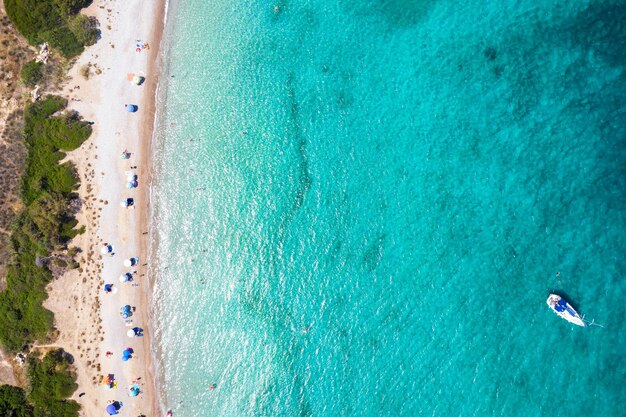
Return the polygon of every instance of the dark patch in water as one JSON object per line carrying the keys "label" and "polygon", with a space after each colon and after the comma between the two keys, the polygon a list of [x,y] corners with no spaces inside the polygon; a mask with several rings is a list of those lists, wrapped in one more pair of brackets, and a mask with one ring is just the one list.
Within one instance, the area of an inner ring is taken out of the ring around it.
{"label": "dark patch in water", "polygon": [[622,2],[616,4],[608,5],[597,2],[591,5],[574,19],[557,28],[546,35],[556,36],[560,33],[566,33],[573,44],[587,50],[591,50],[594,54],[603,57],[610,65],[626,66],[626,3]]}
{"label": "dark patch in water", "polygon": [[306,138],[302,130],[300,122],[300,113],[299,104],[296,98],[294,83],[295,78],[295,74],[290,74],[286,82],[287,92],[287,97],[289,101],[290,115],[290,128],[292,140],[295,144],[296,155],[299,160],[298,168],[298,181],[299,187],[294,198],[293,205],[287,211],[281,223],[280,232],[284,233],[286,226],[294,219],[298,212],[302,207],[307,194],[312,182],[309,173],[308,159],[306,149],[307,145]]}
{"label": "dark patch in water", "polygon": [[413,0],[409,1],[403,0],[366,0],[358,2],[342,0],[342,7],[347,13],[368,18],[376,18],[381,16],[389,26],[393,27],[404,28],[413,26],[421,22],[429,13],[436,1],[434,0]]}
{"label": "dark patch in water", "polygon": [[405,1],[407,0],[380,0],[380,7],[383,15],[389,23],[395,26],[405,27],[414,25],[420,22],[427,14],[432,7],[435,1],[417,0]]}
{"label": "dark patch in water", "polygon": [[348,94],[348,95],[343,91],[342,91],[338,94],[337,99],[337,104],[340,109],[345,109],[351,106],[353,102],[353,100],[352,96]]}
{"label": "dark patch in water", "polygon": [[504,72],[504,66],[500,65],[497,65],[493,67],[493,72],[496,78],[500,78]]}
{"label": "dark patch in water", "polygon": [[382,259],[384,248],[384,241],[387,235],[382,235],[374,241],[367,249],[364,254],[362,260],[363,265],[370,271],[374,271]]}
{"label": "dark patch in water", "polygon": [[488,61],[494,61],[497,57],[497,52],[495,48],[491,47],[487,47],[483,52],[483,54]]}

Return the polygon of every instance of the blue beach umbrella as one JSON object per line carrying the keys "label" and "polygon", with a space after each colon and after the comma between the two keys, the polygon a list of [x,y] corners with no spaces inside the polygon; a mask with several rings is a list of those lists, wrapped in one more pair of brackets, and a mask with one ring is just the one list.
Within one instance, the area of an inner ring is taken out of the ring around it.
{"label": "blue beach umbrella", "polygon": [[127,112],[133,113],[137,111],[138,110],[138,106],[133,104],[125,104],[125,108]]}
{"label": "blue beach umbrella", "polygon": [[110,415],[115,415],[119,414],[118,410],[120,410],[122,406],[122,403],[115,401],[107,406],[106,408],[106,412]]}
{"label": "blue beach umbrella", "polygon": [[132,358],[132,355],[134,352],[132,348],[128,348],[124,350],[122,354],[122,359],[123,361],[127,361]]}
{"label": "blue beach umbrella", "polygon": [[120,313],[125,320],[127,318],[133,315],[132,310],[130,305],[126,305],[120,309]]}
{"label": "blue beach umbrella", "polygon": [[104,291],[107,292],[111,292],[113,287],[113,284],[105,284],[104,287]]}

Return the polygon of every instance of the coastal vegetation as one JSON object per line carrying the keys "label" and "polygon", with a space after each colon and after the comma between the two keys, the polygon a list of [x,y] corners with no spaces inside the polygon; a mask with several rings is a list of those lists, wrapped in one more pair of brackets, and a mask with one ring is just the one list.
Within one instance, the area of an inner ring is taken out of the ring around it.
{"label": "coastal vegetation", "polygon": [[10,259],[10,242],[11,226],[21,211],[21,201],[19,196],[20,180],[23,170],[26,152],[21,133],[23,101],[26,93],[19,79],[20,69],[32,58],[32,52],[25,41],[19,35],[8,18],[0,8],[0,292],[4,287],[6,272],[6,268]]}
{"label": "coastal vegetation", "polygon": [[30,388],[28,398],[33,406],[33,417],[51,416],[60,417],[75,417],[80,407],[75,401],[67,400],[77,388],[69,357],[63,350],[57,349],[47,353],[42,359],[30,356],[28,362],[28,375],[30,382]]}
{"label": "coastal vegetation", "polygon": [[32,407],[28,402],[24,390],[18,387],[7,385],[2,385],[0,388],[0,416],[28,417],[32,416]]}
{"label": "coastal vegetation", "polygon": [[43,63],[33,60],[26,63],[21,69],[20,74],[22,80],[26,86],[31,87],[35,86],[43,77]]}
{"label": "coastal vegetation", "polygon": [[0,416],[31,417],[75,417],[79,409],[79,405],[74,401],[66,399],[76,390],[77,386],[71,366],[71,361],[67,354],[60,348],[47,353],[42,359],[33,355],[28,358],[27,371],[30,382],[27,396],[23,389],[6,385],[0,387]]}
{"label": "coastal vegetation", "polygon": [[66,109],[67,101],[59,97],[49,96],[32,104],[24,104],[28,96],[24,87],[33,88],[37,83],[41,89],[58,88],[66,78],[65,72],[68,62],[57,53],[48,54],[47,65],[31,60],[32,52],[18,31],[32,44],[47,42],[67,59],[77,55],[87,46],[97,42],[97,20],[78,14],[91,0],[5,0],[4,4],[9,18],[0,9],[0,89],[3,104],[0,108],[0,223],[0,345],[6,353],[25,351],[27,359],[20,384],[25,383],[24,388],[0,385],[0,416],[27,417],[77,417],[80,406],[67,398],[77,389],[71,356],[58,348],[42,356],[34,342],[50,342],[54,335],[53,314],[43,307],[47,284],[63,271],[79,266],[74,259],[79,250],[67,245],[77,233],[75,214],[81,206],[77,193],[78,180],[73,164],[62,161],[68,152],[79,147],[91,134],[91,127],[75,113]]}
{"label": "coastal vegetation", "polygon": [[[0,344],[9,351],[19,351],[36,340],[46,340],[53,323],[52,313],[41,304],[47,297],[45,287],[53,278],[52,269],[61,263],[67,264],[60,254],[67,251],[68,241],[82,231],[75,228],[77,222],[74,216],[77,198],[76,191],[78,180],[73,165],[68,162],[61,163],[66,151],[77,149],[90,135],[92,128],[75,113],[64,111],[67,103],[64,98],[49,96],[42,100],[27,106],[24,112],[24,125],[23,134],[27,149],[24,176],[22,180],[21,197],[25,207],[13,227],[11,238],[13,257],[7,269],[6,288],[0,294],[0,314],[3,324],[0,328]],[[71,259],[69,267],[77,265]]]}
{"label": "coastal vegetation", "polygon": [[46,42],[61,52],[65,57],[69,58],[79,55],[85,47],[96,42],[98,32],[95,20],[78,14],[80,10],[90,4],[91,0],[4,0],[4,4],[7,14],[18,30],[32,45]]}

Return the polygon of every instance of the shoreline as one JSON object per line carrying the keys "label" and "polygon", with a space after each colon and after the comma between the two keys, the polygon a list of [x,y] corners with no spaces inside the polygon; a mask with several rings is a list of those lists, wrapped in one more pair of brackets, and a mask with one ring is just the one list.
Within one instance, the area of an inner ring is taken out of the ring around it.
{"label": "shoreline", "polygon": [[[160,416],[154,358],[151,312],[152,308],[152,284],[149,265],[150,228],[149,224],[152,171],[152,140],[155,128],[156,98],[160,72],[160,52],[166,9],[166,1],[129,3],[113,0],[93,3],[82,13],[99,18],[102,34],[101,39],[78,58],[69,72],[69,79],[62,93],[69,101],[69,108],[78,111],[84,119],[94,121],[92,136],[79,149],[69,154],[69,159],[75,163],[81,182],[79,194],[85,205],[77,217],[87,232],[75,238],[71,245],[81,248],[81,268],[77,271],[71,271],[49,285],[49,298],[44,305],[55,313],[55,326],[60,331],[56,344],[75,356],[78,388],[72,398],[80,403],[82,416],[101,415],[110,400],[123,402],[122,415]],[[123,259],[139,256],[140,264],[130,269],[138,271],[132,283],[121,283],[117,277],[129,270],[122,265]],[[119,316],[119,308],[125,304],[137,307],[129,328]],[[101,375],[115,374],[118,388],[108,391],[100,381]],[[132,171],[138,176],[139,186],[133,190],[126,190],[126,172]],[[126,73],[145,73],[146,81],[138,87],[127,80]],[[129,398],[127,388],[132,381],[138,381],[142,392],[137,398]],[[135,326],[144,328],[144,337],[130,339],[125,332]],[[114,246],[114,256],[101,256],[99,251],[104,241]],[[122,362],[122,351],[130,346],[136,352],[128,362]],[[128,197],[135,198],[135,208],[121,208],[119,202]],[[137,39],[149,43],[149,48],[137,53],[134,47]],[[138,113],[127,113],[123,107],[126,102],[139,105]],[[118,290],[106,295],[102,289],[105,282],[111,283]],[[126,149],[132,154],[129,160],[120,160],[120,153]],[[87,64],[91,73],[88,79],[80,75]],[[104,356],[107,351],[114,352],[112,357]],[[68,297],[76,302],[67,306]]]}

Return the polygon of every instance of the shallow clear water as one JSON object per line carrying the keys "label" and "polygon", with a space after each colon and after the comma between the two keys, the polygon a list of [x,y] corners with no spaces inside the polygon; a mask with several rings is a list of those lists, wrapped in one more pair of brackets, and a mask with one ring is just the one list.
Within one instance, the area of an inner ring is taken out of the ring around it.
{"label": "shallow clear water", "polygon": [[[482,2],[380,0],[352,2],[346,0],[194,1],[172,3],[166,35],[167,69],[161,80],[154,229],[158,238],[155,295],[164,405],[178,416],[583,416],[619,415],[626,394],[624,281],[626,242],[626,6],[621,2],[510,1],[486,5]],[[563,291],[580,311],[605,327],[578,328],[558,318],[544,303],[551,290]]]}

